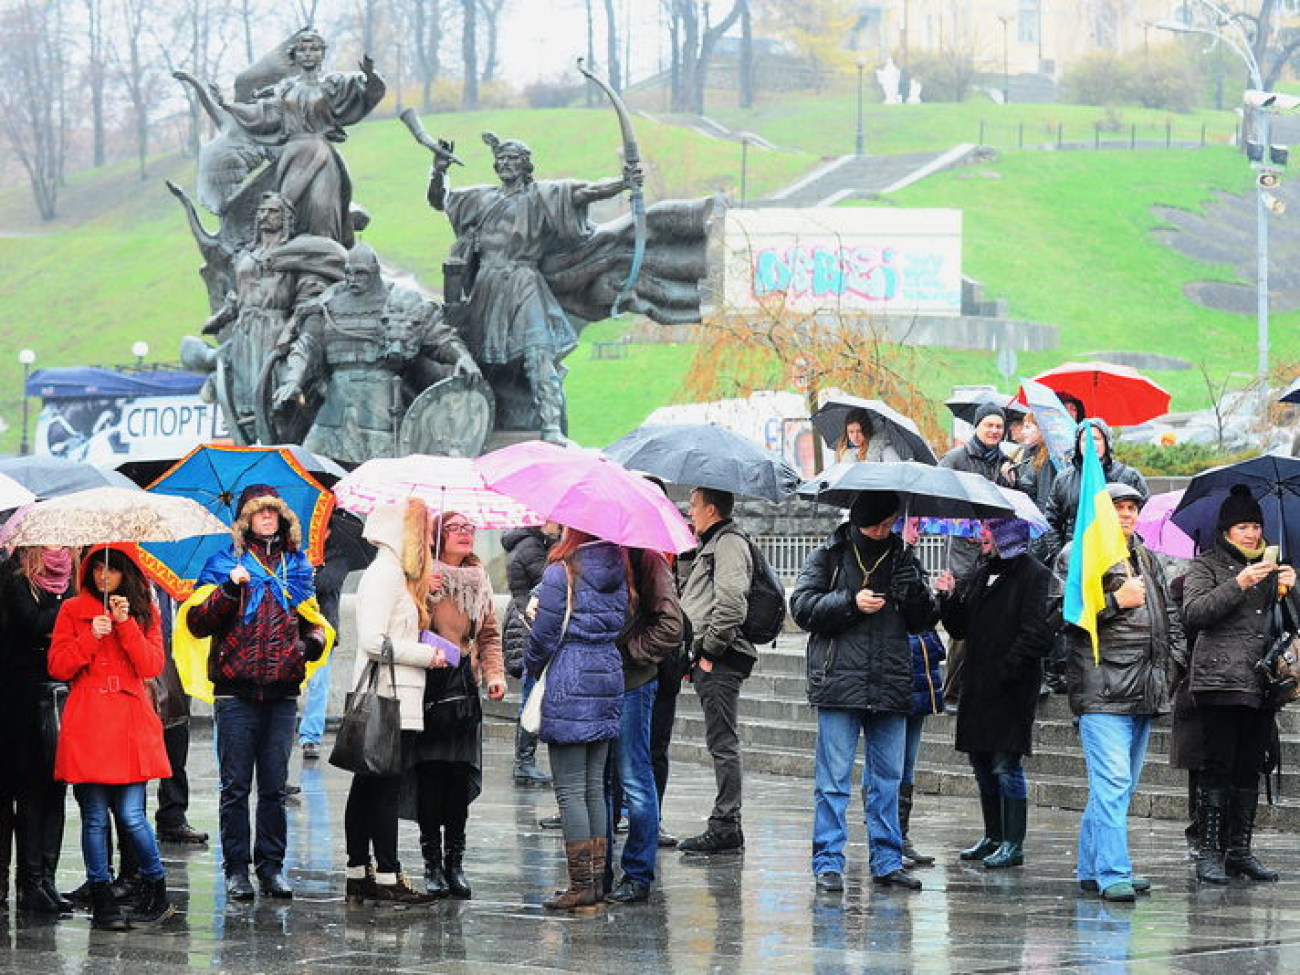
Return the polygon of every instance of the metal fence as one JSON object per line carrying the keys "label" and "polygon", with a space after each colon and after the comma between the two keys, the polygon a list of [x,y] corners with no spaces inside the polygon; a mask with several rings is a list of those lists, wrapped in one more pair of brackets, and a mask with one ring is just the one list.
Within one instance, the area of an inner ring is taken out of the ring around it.
{"label": "metal fence", "polygon": [[[802,566],[812,551],[824,541],[825,535],[756,535],[753,540],[788,587],[793,584]],[[931,578],[945,567],[947,556],[947,536],[922,535],[916,547],[916,552],[927,573]]]}

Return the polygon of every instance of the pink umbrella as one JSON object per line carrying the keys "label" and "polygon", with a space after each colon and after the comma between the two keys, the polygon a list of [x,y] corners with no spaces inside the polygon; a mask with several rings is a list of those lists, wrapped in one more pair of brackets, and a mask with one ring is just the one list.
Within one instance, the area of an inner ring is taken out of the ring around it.
{"label": "pink umbrella", "polygon": [[482,529],[497,529],[542,524],[543,519],[513,499],[489,488],[471,459],[417,454],[399,458],[376,458],[365,462],[341,479],[333,488],[339,506],[360,515],[368,514],[379,505],[404,503],[408,498],[419,497],[435,512],[454,511],[463,515],[473,524]]}
{"label": "pink umbrella", "polygon": [[1196,547],[1192,538],[1170,520],[1173,512],[1184,495],[1184,489],[1150,496],[1139,514],[1136,530],[1149,550],[1172,557],[1190,559],[1196,556]]}
{"label": "pink umbrella", "polygon": [[489,488],[508,495],[544,517],[619,544],[665,552],[683,552],[696,547],[696,540],[676,507],[659,488],[595,450],[567,447],[540,441],[530,441],[506,447],[479,458],[475,462]]}

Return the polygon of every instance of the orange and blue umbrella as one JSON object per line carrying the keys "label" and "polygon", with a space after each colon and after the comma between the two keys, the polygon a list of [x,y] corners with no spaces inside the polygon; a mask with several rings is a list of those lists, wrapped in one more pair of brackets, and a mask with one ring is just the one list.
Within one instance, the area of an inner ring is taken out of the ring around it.
{"label": "orange and blue umbrella", "polygon": [[[294,453],[286,448],[206,444],[195,448],[146,488],[151,492],[192,498],[228,526],[239,516],[236,507],[243,489],[258,484],[272,486],[298,518],[302,529],[304,553],[315,566],[323,560],[327,524],[334,504],[334,496],[313,477]],[[205,535],[167,543],[142,544],[142,564],[156,581],[174,598],[184,600],[192,593],[197,576],[209,558],[230,545],[230,535]]]}

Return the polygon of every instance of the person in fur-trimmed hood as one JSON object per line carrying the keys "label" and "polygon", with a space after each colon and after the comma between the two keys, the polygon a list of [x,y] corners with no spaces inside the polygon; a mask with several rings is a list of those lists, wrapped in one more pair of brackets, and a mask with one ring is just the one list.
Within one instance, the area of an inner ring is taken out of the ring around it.
{"label": "person in fur-trimmed hood", "polygon": [[[211,641],[207,657],[207,677],[212,686],[221,783],[220,828],[228,897],[238,901],[254,898],[248,866],[254,864],[263,895],[289,899],[293,893],[283,873],[287,828],[285,809],[288,764],[294,741],[298,695],[310,663],[322,660],[334,635],[315,602],[312,567],[301,549],[302,532],[296,515],[272,487],[252,484],[241,493],[230,547],[212,556],[199,574],[197,592],[180,610],[189,635]],[[250,845],[249,798],[254,772],[258,780],[257,841]]]}

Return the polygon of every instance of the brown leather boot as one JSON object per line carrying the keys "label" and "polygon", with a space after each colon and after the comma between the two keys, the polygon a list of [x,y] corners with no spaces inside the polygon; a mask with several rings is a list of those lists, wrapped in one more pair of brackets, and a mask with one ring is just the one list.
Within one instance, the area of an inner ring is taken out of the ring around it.
{"label": "brown leather boot", "polygon": [[571,911],[584,907],[590,907],[596,903],[595,889],[592,880],[592,851],[593,841],[589,839],[564,844],[570,883],[569,889],[559,892],[553,897],[543,902],[543,907],[550,910],[564,910]]}
{"label": "brown leather boot", "polygon": [[605,881],[608,851],[608,839],[604,836],[592,838],[592,858],[591,869],[592,883],[597,901],[602,901],[608,892]]}

